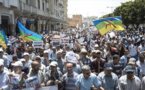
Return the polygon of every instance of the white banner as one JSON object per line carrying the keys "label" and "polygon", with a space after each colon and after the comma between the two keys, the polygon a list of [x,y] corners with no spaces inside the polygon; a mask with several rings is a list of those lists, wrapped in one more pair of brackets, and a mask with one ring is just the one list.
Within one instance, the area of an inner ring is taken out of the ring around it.
{"label": "white banner", "polygon": [[27,88],[31,88],[33,89],[29,89],[32,90],[34,89],[35,90],[35,85],[39,83],[37,77],[38,76],[35,76],[31,77],[25,80],[26,89]]}
{"label": "white banner", "polygon": [[[58,90],[58,85],[54,85],[56,86],[51,86],[39,88],[37,90],[54,90]],[[35,88],[24,88],[26,89],[21,89],[24,90],[36,90]],[[14,90],[18,90],[20,89],[16,89]]]}
{"label": "white banner", "polygon": [[52,39],[53,43],[59,43],[60,41],[60,39],[53,39],[53,41]]}
{"label": "white banner", "polygon": [[15,42],[19,40],[16,38],[12,38],[10,41],[10,43],[14,43]]}
{"label": "white banner", "polygon": [[33,41],[32,47],[33,46],[35,48],[43,48],[43,41]]}
{"label": "white banner", "polygon": [[68,52],[65,57],[65,61],[66,60],[69,62],[77,63],[78,62],[77,59],[77,55],[76,54],[72,52]]}
{"label": "white banner", "polygon": [[94,49],[95,43],[94,39],[93,41],[92,39],[90,42],[90,48],[93,49]]}
{"label": "white banner", "polygon": [[78,40],[79,44],[83,43],[84,39],[83,37],[79,39]]}
{"label": "white banner", "polygon": [[60,43],[60,44],[65,45],[67,44],[68,46],[69,42],[69,38],[61,38]]}

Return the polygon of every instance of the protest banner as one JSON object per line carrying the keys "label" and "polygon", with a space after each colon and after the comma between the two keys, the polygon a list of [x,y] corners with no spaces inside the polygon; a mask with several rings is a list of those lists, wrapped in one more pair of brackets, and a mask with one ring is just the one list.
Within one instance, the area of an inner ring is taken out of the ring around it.
{"label": "protest banner", "polygon": [[52,39],[53,45],[56,46],[54,45],[59,45],[60,43],[60,38],[56,39]]}
{"label": "protest banner", "polygon": [[69,42],[69,38],[61,38],[60,40],[60,44],[65,45],[67,44],[68,46]]}
{"label": "protest banner", "polygon": [[12,38],[11,40],[10,38],[10,43],[13,43],[19,40],[16,38]]}
{"label": "protest banner", "polygon": [[35,90],[35,85],[39,83],[37,77],[38,76],[34,76],[32,77],[31,77],[25,80],[26,89],[27,88],[28,88],[32,90],[34,89]]}
{"label": "protest banner", "polygon": [[79,39],[78,40],[79,44],[83,43],[84,39],[83,37]]}
{"label": "protest banner", "polygon": [[65,57],[65,61],[66,60],[69,62],[77,63],[77,55],[76,54],[72,52],[68,52]]}
{"label": "protest banner", "polygon": [[95,43],[94,39],[93,41],[92,39],[90,42],[90,48],[93,49],[94,49]]}
{"label": "protest banner", "polygon": [[11,74],[7,76],[9,76],[9,83],[13,84],[17,84],[15,85],[19,84],[19,75],[15,74]]}
{"label": "protest banner", "polygon": [[[53,90],[58,90],[58,85],[53,85],[55,86],[50,86],[38,88],[37,90]],[[36,90],[35,88],[24,88],[21,90]],[[16,89],[14,90],[18,90],[20,89]]]}
{"label": "protest banner", "polygon": [[33,48],[43,48],[43,41],[33,41],[33,45],[32,43]]}

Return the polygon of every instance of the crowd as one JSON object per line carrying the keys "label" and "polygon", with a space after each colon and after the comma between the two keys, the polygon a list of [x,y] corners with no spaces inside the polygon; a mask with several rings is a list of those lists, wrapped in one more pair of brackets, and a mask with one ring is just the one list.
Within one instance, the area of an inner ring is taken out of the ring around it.
{"label": "crowd", "polygon": [[[109,34],[102,36],[98,33],[91,33],[90,28],[87,28],[83,30],[72,29],[68,29],[67,31],[51,33],[52,34],[43,34],[43,48],[33,48],[32,42],[24,41],[20,37],[15,37],[19,39],[16,42],[8,44],[6,49],[0,48],[0,90],[21,90],[25,89],[34,88],[31,90],[38,90],[43,87],[49,87],[54,86],[58,88],[58,90],[145,90],[145,61],[144,63],[145,57],[145,50],[144,31],[140,30],[141,31],[133,30],[133,29],[121,31],[112,31],[116,36],[112,36]],[[62,34],[66,36],[63,36],[69,38],[69,42],[67,45],[55,44],[54,46],[53,39],[53,35],[60,35]],[[93,48],[90,47],[90,41],[95,40],[95,44]],[[78,42],[79,38],[83,38],[83,42]],[[91,37],[89,36],[94,35]],[[12,56],[12,58],[9,57]]]}

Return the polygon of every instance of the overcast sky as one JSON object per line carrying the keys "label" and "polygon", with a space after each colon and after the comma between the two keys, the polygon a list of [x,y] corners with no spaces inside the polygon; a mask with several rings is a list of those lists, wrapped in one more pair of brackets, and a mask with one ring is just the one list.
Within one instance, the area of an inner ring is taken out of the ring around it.
{"label": "overcast sky", "polygon": [[[101,17],[101,16],[106,14],[109,13],[113,12],[113,11],[116,7],[121,5],[122,2],[132,1],[134,0],[68,0],[68,17],[72,17],[73,14],[81,14],[84,16],[82,17],[92,16],[96,16]],[[107,8],[108,7],[110,8]]]}

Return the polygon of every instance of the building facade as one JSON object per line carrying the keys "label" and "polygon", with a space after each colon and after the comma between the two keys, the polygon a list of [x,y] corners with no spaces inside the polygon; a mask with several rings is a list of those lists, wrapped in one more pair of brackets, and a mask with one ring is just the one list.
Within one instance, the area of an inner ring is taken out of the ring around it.
{"label": "building facade", "polygon": [[82,15],[73,15],[73,17],[72,18],[68,18],[68,27],[73,27],[73,28],[77,26],[80,27],[82,27]]}
{"label": "building facade", "polygon": [[0,0],[0,29],[3,29],[7,35],[15,35],[20,32],[19,31],[16,24],[18,19],[26,28],[35,32],[40,33],[44,31],[47,32],[49,32],[53,30],[64,29],[67,25],[67,5],[68,1],[66,0]]}

